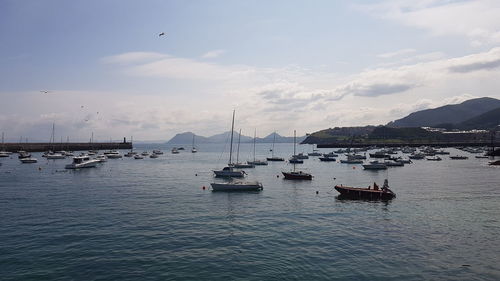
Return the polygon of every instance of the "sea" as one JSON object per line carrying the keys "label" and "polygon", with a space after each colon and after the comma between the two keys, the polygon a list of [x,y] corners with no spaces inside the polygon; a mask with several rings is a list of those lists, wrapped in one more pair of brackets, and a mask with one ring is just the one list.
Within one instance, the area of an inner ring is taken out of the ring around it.
{"label": "sea", "polygon": [[[444,149],[452,153],[469,156],[468,160],[450,160],[447,155],[442,155],[443,161],[414,160],[412,164],[381,171],[368,171],[357,165],[318,161],[318,157],[311,157],[295,168],[314,174],[313,181],[287,181],[280,173],[294,168],[286,162],[269,162],[268,166],[246,169],[247,179],[261,181],[265,189],[260,192],[211,192],[210,183],[223,180],[213,178],[213,170],[223,168],[228,162],[228,144],[199,144],[197,153],[191,153],[189,144],[178,154],[170,154],[171,145],[163,144],[136,144],[135,149],[140,152],[160,149],[166,152],[158,158],[137,160],[132,158],[113,159],[95,168],[76,170],[63,169],[72,160],[47,160],[38,153],[32,153],[40,161],[35,164],[21,164],[16,155],[0,160],[0,280],[500,280],[500,168],[488,165],[489,159],[475,159],[474,155],[452,148]],[[363,201],[339,199],[334,186],[338,184],[366,187],[375,183],[381,185],[386,178],[397,197],[390,201]],[[240,144],[239,161],[253,160],[253,143]],[[275,144],[274,155],[287,158],[293,153],[293,144]],[[263,159],[271,155],[271,144],[256,144],[256,159]],[[312,145],[297,145],[298,152],[312,152]],[[320,149],[322,153],[334,149]]]}

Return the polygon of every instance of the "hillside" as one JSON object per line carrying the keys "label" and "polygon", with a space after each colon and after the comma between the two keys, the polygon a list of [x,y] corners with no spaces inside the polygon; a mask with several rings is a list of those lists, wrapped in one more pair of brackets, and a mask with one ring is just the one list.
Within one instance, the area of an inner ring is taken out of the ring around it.
{"label": "hillside", "polygon": [[500,107],[500,100],[494,98],[484,97],[475,99],[468,100],[460,104],[448,105],[436,108],[419,111],[412,113],[405,117],[389,123],[388,126],[393,127],[431,127],[443,124],[451,124],[455,125],[473,118]]}
{"label": "hillside", "polygon": [[[195,144],[208,143],[223,143],[230,140],[230,131],[222,133],[214,135],[209,137],[201,136],[195,134],[191,132],[186,132],[177,134],[171,139],[166,144],[188,144],[192,143],[193,135],[195,136]],[[275,142],[278,143],[288,143],[293,142],[293,137],[288,137],[282,136],[276,133]],[[272,143],[274,138],[274,133],[272,133],[267,136],[263,138],[257,138],[256,141],[258,143]],[[242,135],[241,136],[241,143],[253,142],[253,137]],[[234,137],[234,143],[238,141],[239,132],[234,132],[233,139]],[[302,136],[296,138],[298,143],[304,140],[307,136]]]}
{"label": "hillside", "polygon": [[500,107],[495,109],[494,109],[480,115],[472,118],[460,123],[456,127],[460,129],[466,130],[475,129],[491,129],[495,128],[500,129],[498,127],[500,124]]}

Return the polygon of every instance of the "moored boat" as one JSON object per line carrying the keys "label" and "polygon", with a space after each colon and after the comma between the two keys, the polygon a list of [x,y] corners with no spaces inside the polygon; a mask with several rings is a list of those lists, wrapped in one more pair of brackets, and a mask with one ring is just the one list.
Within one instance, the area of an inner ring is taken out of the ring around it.
{"label": "moored boat", "polygon": [[456,155],[454,156],[450,156],[449,158],[453,160],[465,160],[469,158],[466,156],[460,155]]}
{"label": "moored boat", "polygon": [[73,157],[73,162],[70,164],[68,164],[64,167],[67,169],[71,169],[88,168],[92,168],[97,166],[97,165],[100,161],[96,159],[90,159],[86,156],[75,156],[77,157]]}
{"label": "moored boat", "polygon": [[362,165],[364,169],[369,170],[376,170],[387,169],[387,165],[386,164],[375,160],[376,161],[372,161],[368,163],[370,164],[364,164]]}
{"label": "moored boat", "polygon": [[232,182],[222,183],[211,183],[212,191],[259,191],[263,189],[263,187],[262,183],[255,181],[257,182],[255,182],[233,181]]}
{"label": "moored boat", "polygon": [[35,158],[30,157],[27,157],[23,158],[18,159],[23,163],[37,163],[37,159]]}
{"label": "moored boat", "polygon": [[357,199],[380,200],[388,200],[392,199],[397,196],[393,191],[389,189],[388,183],[387,179],[386,179],[382,188],[379,189],[375,182],[373,188],[371,186],[367,188],[356,187],[352,187],[340,185],[336,185],[334,188],[340,193],[339,199],[345,198],[346,199]]}

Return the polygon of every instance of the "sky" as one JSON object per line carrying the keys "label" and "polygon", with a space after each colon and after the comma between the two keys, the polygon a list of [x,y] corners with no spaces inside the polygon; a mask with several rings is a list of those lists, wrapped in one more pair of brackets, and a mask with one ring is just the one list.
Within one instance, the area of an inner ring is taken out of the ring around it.
{"label": "sky", "polygon": [[132,136],[136,140],[168,140],[177,133],[190,131],[199,135],[210,136],[230,129],[232,109],[236,111],[235,127],[244,134],[264,136],[276,131],[282,135],[293,135],[293,129],[299,135],[337,126],[357,126],[385,124],[415,111],[455,103],[478,97],[500,97],[500,0],[466,0],[362,1],[218,0],[165,1],[97,0],[76,1],[54,0],[0,0],[0,129],[9,141],[28,140],[49,141],[54,123],[56,139],[88,140],[93,132],[95,141],[117,140]]}

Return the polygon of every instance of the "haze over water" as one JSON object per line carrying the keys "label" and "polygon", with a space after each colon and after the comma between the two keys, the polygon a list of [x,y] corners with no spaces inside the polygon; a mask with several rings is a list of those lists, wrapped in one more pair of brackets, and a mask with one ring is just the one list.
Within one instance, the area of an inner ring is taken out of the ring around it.
{"label": "haze over water", "polygon": [[[96,169],[69,171],[63,169],[70,160],[47,161],[35,153],[40,162],[32,165],[21,164],[17,158],[0,160],[3,164],[0,168],[0,267],[3,280],[323,280],[500,280],[499,254],[500,250],[500,223],[498,213],[500,209],[499,168],[486,165],[489,159],[475,159],[471,153],[468,160],[452,161],[446,155],[440,163],[416,159],[413,164],[376,172],[362,170],[360,165],[321,162],[313,156],[297,167],[313,174],[313,181],[286,181],[277,176],[283,170],[292,169],[288,164],[270,162],[268,166],[246,169],[249,179],[257,179],[265,185],[263,192],[217,193],[201,189],[214,181],[211,170],[222,167],[227,161],[227,154],[221,154],[222,145],[201,145],[197,154],[191,154],[188,149],[177,155],[170,154],[166,146],[161,147],[166,153],[158,159],[112,159]],[[367,186],[375,181],[380,184],[386,177],[397,196],[393,201],[385,202],[339,200],[333,186],[337,184]],[[286,158],[292,153],[292,144],[276,144],[276,154]],[[269,156],[270,144],[257,144],[257,159]],[[240,159],[251,159],[251,144],[242,144]],[[311,146],[299,146],[298,151],[311,152]],[[161,145],[144,146],[137,151],[150,150]],[[452,155],[460,153],[454,149],[448,149]]]}

